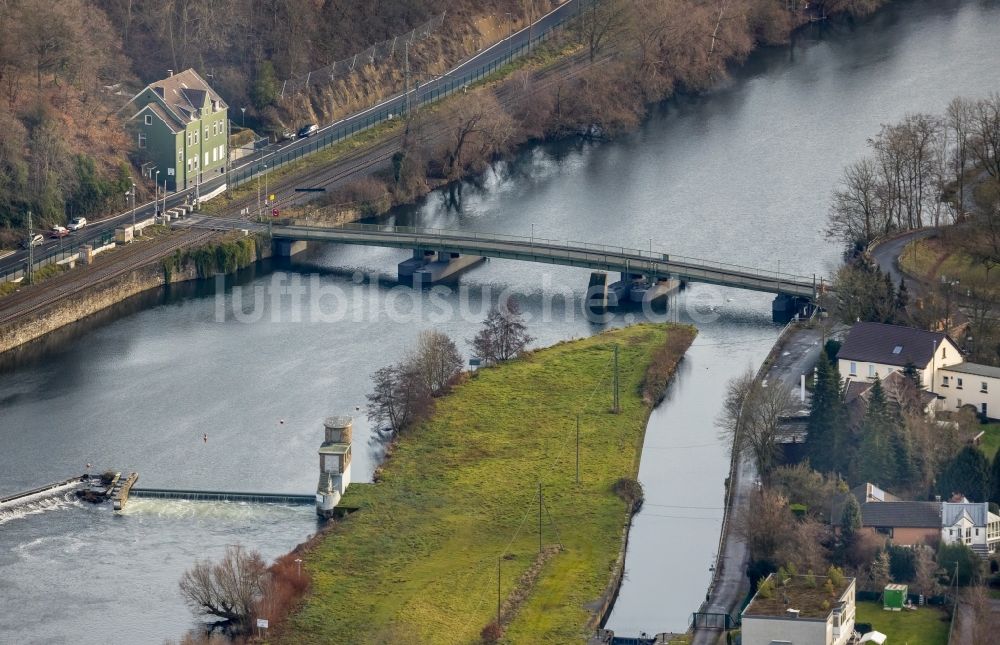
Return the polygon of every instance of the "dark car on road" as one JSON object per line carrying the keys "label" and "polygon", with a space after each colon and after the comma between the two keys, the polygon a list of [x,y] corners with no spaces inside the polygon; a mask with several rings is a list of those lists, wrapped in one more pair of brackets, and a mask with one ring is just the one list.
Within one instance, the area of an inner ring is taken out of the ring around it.
{"label": "dark car on road", "polygon": [[304,138],[309,136],[313,134],[319,130],[318,125],[314,123],[303,126],[299,129],[297,134],[298,138]]}

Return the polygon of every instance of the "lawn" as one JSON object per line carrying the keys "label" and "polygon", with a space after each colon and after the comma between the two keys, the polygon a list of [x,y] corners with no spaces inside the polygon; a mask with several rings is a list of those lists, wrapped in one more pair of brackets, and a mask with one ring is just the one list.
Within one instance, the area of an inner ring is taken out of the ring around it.
{"label": "lawn", "polygon": [[940,280],[942,275],[949,280],[957,280],[962,284],[986,284],[987,275],[982,265],[975,262],[959,247],[948,241],[932,237],[908,243],[899,258],[900,267],[909,274],[930,281]]}
{"label": "lawn", "polygon": [[[547,348],[502,367],[483,369],[438,403],[433,419],[400,440],[376,484],[348,491],[342,503],[362,508],[334,526],[305,558],[313,583],[301,610],[290,618],[281,640],[288,643],[475,643],[497,611],[497,568],[500,563],[500,595],[504,602],[520,608],[505,612],[506,642],[580,642],[618,556],[627,519],[626,503],[612,491],[616,479],[637,474],[638,454],[651,405],[639,392],[653,352],[672,335],[683,353],[694,336],[692,327],[638,325]],[[538,482],[543,486],[542,538],[546,547],[562,543],[562,550],[544,561],[536,578],[522,577],[535,563],[539,545]],[[620,347],[621,414],[610,414],[613,346]],[[580,413],[580,485],[575,482],[576,413]]]}
{"label": "lawn", "polygon": [[980,450],[992,461],[1000,445],[1000,422],[994,422],[981,426],[984,431],[980,446]]}
{"label": "lawn", "polygon": [[939,608],[928,606],[922,607],[913,612],[905,610],[897,612],[883,610],[881,602],[857,602],[856,622],[871,623],[874,629],[887,635],[886,645],[947,645],[949,625],[947,614]]}

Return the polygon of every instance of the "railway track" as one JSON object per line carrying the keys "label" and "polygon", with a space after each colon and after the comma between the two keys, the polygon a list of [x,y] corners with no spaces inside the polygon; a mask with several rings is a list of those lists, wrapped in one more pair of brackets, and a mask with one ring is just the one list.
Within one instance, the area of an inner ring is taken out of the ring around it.
{"label": "railway track", "polygon": [[80,271],[77,276],[70,272],[66,281],[50,285],[42,284],[35,288],[26,289],[0,299],[0,324],[5,324],[23,316],[36,312],[59,300],[73,296],[101,282],[113,279],[172,253],[180,248],[205,241],[216,235],[216,231],[199,230],[183,234],[172,240],[168,244],[151,246],[145,245],[131,245],[120,251],[115,251],[107,264],[92,271]]}

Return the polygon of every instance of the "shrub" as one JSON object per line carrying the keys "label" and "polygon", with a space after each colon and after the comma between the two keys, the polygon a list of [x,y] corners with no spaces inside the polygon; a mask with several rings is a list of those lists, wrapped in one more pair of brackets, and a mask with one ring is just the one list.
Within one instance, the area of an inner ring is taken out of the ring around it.
{"label": "shrub", "polygon": [[641,483],[634,479],[627,477],[622,477],[615,482],[613,489],[618,496],[629,504],[633,511],[637,511],[641,508],[644,498],[644,493]]}
{"label": "shrub", "polygon": [[483,642],[489,644],[498,643],[502,638],[504,634],[503,627],[495,621],[493,621],[483,628],[480,635]]}

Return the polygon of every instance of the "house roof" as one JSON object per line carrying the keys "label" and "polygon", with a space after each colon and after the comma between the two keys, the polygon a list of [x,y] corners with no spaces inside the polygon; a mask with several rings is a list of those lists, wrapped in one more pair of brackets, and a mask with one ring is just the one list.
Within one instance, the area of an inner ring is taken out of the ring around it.
{"label": "house roof", "polygon": [[974,526],[986,526],[988,521],[989,512],[987,503],[974,503],[970,502],[964,503],[958,503],[944,502],[942,505],[942,526],[952,526],[960,520],[963,514],[967,514]]}
{"label": "house roof", "polygon": [[961,363],[939,369],[946,371],[1000,379],[1000,367],[995,367],[986,365],[971,363]]}
{"label": "house roof", "polygon": [[917,528],[931,528],[940,529],[942,525],[941,518],[941,503],[937,502],[913,501],[894,501],[892,502],[870,502],[861,505],[862,525],[872,527]]}
{"label": "house roof", "polygon": [[182,126],[200,118],[199,109],[205,104],[206,95],[210,100],[219,102],[220,109],[229,107],[197,72],[190,68],[161,80],[149,84],[143,91],[149,89],[162,99],[167,111],[176,122]]}
{"label": "house roof", "polygon": [[[840,601],[846,600],[848,592],[856,580],[852,577],[845,577],[839,586],[835,586],[833,599],[824,587],[828,577],[820,575],[798,575],[790,576],[785,584],[778,583],[773,572],[769,577],[775,579],[775,589],[768,599],[758,591],[741,613],[744,618],[756,616],[794,620],[811,619],[827,619],[832,612],[844,610]],[[789,611],[797,611],[797,618]]]}
{"label": "house roof", "polygon": [[837,359],[856,360],[903,367],[910,363],[921,369],[930,362],[936,348],[947,340],[958,352],[958,347],[943,332],[932,332],[909,327],[879,323],[861,322],[853,325],[845,341],[838,352]]}

